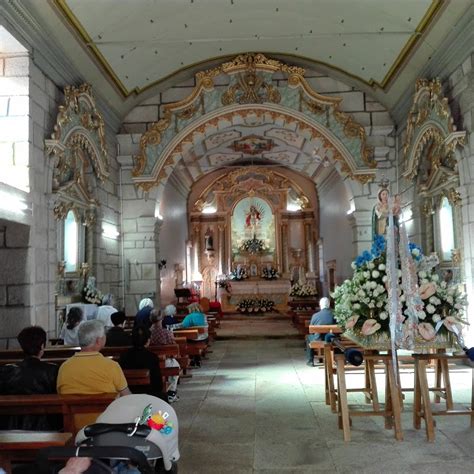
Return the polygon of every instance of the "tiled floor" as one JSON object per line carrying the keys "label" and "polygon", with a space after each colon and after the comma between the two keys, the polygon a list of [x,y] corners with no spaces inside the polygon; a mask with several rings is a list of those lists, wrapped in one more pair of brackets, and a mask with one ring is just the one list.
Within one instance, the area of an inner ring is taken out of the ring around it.
{"label": "tiled floor", "polygon": [[[179,473],[312,473],[316,472],[395,473],[403,472],[436,473],[471,473],[474,465],[474,429],[469,429],[469,417],[444,417],[438,420],[435,443],[427,443],[424,430],[416,431],[411,426],[411,395],[407,394],[407,402],[403,419],[404,442],[395,442],[391,430],[385,430],[382,418],[353,418],[351,443],[344,443],[341,432],[337,427],[336,417],[324,403],[323,371],[319,368],[309,368],[305,364],[302,342],[292,336],[289,322],[273,321],[260,320],[252,339],[242,340],[246,332],[257,327],[249,323],[246,330],[241,328],[240,339],[217,341],[213,344],[213,351],[200,369],[194,370],[192,378],[183,381],[179,388],[181,400],[174,405],[179,418],[181,458],[179,462]],[[470,399],[470,369],[461,367],[451,375],[456,399],[467,403]],[[229,332],[234,325],[241,326],[241,321],[224,322],[219,334]],[[361,375],[349,375],[349,386],[362,384]],[[402,377],[403,386],[412,382],[413,376],[411,371]],[[272,339],[259,339],[258,335],[266,332],[273,335]],[[361,395],[352,395],[350,400],[363,402]]]}

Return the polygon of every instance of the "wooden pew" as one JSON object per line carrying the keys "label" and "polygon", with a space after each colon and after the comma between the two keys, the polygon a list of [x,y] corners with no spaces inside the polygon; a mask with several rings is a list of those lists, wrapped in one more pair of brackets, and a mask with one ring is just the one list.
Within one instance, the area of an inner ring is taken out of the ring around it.
{"label": "wooden pew", "polygon": [[12,472],[11,462],[15,460],[24,461],[34,460],[36,456],[37,450],[48,447],[59,446],[64,446],[70,442],[72,438],[72,433],[37,432],[29,431],[4,431],[0,433],[0,467],[4,469],[9,474]]}
{"label": "wooden pew", "polygon": [[[308,325],[309,334],[329,334],[327,333],[336,334],[340,334],[344,331],[337,325]],[[312,341],[309,345],[311,349],[315,350],[315,357],[319,358],[320,362],[323,362],[324,358],[324,346],[325,344],[324,339],[317,341]]]}
{"label": "wooden pew", "polygon": [[64,431],[70,433],[74,436],[81,427],[75,425],[74,414],[95,413],[102,412],[111,402],[117,398],[117,394],[113,393],[108,394],[80,395],[65,395],[51,394],[29,395],[6,395],[0,396],[0,415],[24,415],[47,414],[61,414],[63,417],[63,423]]}

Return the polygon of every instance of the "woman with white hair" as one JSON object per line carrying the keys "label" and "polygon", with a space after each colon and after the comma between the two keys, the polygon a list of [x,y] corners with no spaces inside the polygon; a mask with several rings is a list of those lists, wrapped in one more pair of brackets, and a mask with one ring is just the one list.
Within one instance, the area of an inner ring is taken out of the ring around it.
{"label": "woman with white hair", "polygon": [[135,319],[134,326],[144,326],[149,328],[151,325],[150,318],[150,314],[154,306],[153,301],[149,298],[145,298],[140,301],[138,309],[139,309],[136,315]]}
{"label": "woman with white hair", "polygon": [[[334,317],[330,308],[330,300],[326,297],[321,298],[319,304],[321,310],[313,315],[310,322],[310,325],[329,325],[336,324]],[[310,348],[310,342],[318,340],[324,340],[325,334],[316,333],[306,336],[307,348],[307,359],[308,357],[307,366],[314,366],[314,350]]]}
{"label": "woman with white hair", "polygon": [[173,305],[171,304],[166,306],[164,310],[163,309],[164,316],[162,324],[163,328],[167,328],[178,323],[178,321],[175,317],[177,313],[177,308]]}
{"label": "woman with white hair", "polygon": [[103,322],[106,330],[114,326],[111,319],[111,315],[118,311],[113,305],[114,299],[112,294],[108,293],[109,294],[104,295],[102,299],[102,305],[98,308],[97,315],[96,319]]}

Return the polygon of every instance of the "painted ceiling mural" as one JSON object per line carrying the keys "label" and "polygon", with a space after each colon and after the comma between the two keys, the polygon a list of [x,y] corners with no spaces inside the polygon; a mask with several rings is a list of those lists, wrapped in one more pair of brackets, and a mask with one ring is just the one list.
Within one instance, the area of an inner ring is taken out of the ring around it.
{"label": "painted ceiling mural", "polygon": [[[180,162],[189,165],[199,162],[204,168],[190,173],[197,176],[205,173],[204,166],[248,158],[274,160],[280,164],[284,161],[283,151],[287,152],[289,163],[302,161],[300,170],[311,176],[309,169],[313,170],[321,163],[337,164],[341,173],[364,182],[370,181],[376,172],[372,149],[367,145],[365,129],[349,115],[340,110],[340,98],[323,96],[312,90],[304,78],[305,70],[299,67],[291,66],[257,53],[239,56],[213,69],[196,74],[196,86],[190,96],[181,101],[164,106],[163,118],[141,137],[140,154],[135,157],[133,174],[135,183],[147,192],[154,186],[163,187],[176,165]],[[227,74],[230,81],[226,89],[215,87],[216,77]],[[271,77],[277,72],[286,78],[276,86]]]}

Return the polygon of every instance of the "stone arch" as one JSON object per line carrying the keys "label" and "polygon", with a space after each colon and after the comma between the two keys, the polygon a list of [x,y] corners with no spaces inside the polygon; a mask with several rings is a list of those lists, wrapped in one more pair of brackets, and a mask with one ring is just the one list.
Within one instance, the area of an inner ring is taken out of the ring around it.
{"label": "stone arch", "polygon": [[[373,159],[373,150],[367,145],[365,131],[352,117],[341,111],[339,105],[342,99],[323,96],[312,90],[304,78],[304,69],[287,65],[259,54],[239,55],[232,61],[196,75],[197,85],[187,99],[163,106],[163,118],[141,137],[139,154],[135,157],[135,165],[133,171],[134,182],[146,192],[155,187],[159,188],[158,199],[162,194],[165,183],[176,165],[182,158],[182,154],[198,136],[206,137],[212,128],[219,129],[226,120],[229,125],[234,125],[235,116],[273,116],[272,120],[290,123],[309,138],[320,137],[326,147],[330,148],[340,173],[365,183],[373,179],[376,165]],[[273,73],[277,71],[287,76],[286,86],[276,87],[267,82]],[[230,75],[230,85],[225,91],[217,90],[214,84],[215,78],[222,74]]]}

